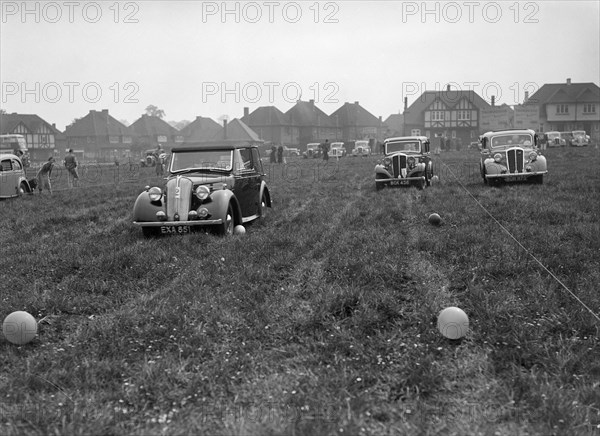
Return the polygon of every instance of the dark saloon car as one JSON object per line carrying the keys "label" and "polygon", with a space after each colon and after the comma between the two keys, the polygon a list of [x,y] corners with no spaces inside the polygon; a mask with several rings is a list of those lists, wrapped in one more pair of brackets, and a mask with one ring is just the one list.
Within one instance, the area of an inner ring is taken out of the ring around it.
{"label": "dark saloon car", "polygon": [[433,175],[433,164],[430,155],[430,143],[428,138],[423,136],[411,136],[407,137],[397,137],[385,139],[384,144],[384,158],[379,161],[375,168],[375,181],[377,190],[387,187],[414,186],[422,190],[425,186],[430,186]]}
{"label": "dark saloon car", "polygon": [[266,208],[271,206],[271,197],[264,178],[265,176],[257,147],[248,145],[219,144],[210,146],[177,148],[172,150],[169,167],[169,174],[163,187],[147,187],[136,199],[133,212],[135,225],[141,227],[143,233],[146,237],[160,234],[186,234],[197,229],[210,229],[220,234],[231,235],[236,225],[242,225],[265,216]]}

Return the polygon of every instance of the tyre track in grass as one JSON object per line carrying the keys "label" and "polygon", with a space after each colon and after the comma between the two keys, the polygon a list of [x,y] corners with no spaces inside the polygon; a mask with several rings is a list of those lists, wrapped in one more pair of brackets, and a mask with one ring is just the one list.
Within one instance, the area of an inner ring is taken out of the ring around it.
{"label": "tyre track in grass", "polygon": [[[417,409],[425,409],[432,429],[447,431],[453,434],[476,434],[490,428],[490,422],[498,421],[497,434],[505,435],[520,434],[527,424],[523,420],[517,422],[513,419],[519,412],[509,397],[501,401],[496,399],[503,398],[502,383],[494,376],[493,365],[490,361],[486,350],[470,347],[472,333],[470,329],[465,340],[457,346],[453,346],[448,342],[440,348],[447,353],[435,362],[444,379],[437,394],[424,405],[413,405]],[[422,286],[423,301],[427,308],[427,319],[437,319],[438,312],[448,306],[462,306],[450,291],[450,281],[442,266],[433,264],[430,257],[417,250],[419,243],[419,232],[423,225],[408,226],[408,244],[414,256],[409,260],[409,271]],[[403,196],[407,215],[420,224],[427,218],[415,216],[414,203],[420,199],[419,193]],[[437,325],[433,324],[431,328],[437,330]],[[432,230],[437,228],[427,224]]]}

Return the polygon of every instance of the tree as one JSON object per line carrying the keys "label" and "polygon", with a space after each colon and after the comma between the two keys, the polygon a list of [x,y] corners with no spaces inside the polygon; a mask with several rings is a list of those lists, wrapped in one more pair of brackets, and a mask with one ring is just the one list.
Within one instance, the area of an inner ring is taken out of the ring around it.
{"label": "tree", "polygon": [[146,107],[146,115],[151,116],[155,116],[161,119],[165,116],[165,114],[164,110],[158,108],[158,107],[154,105],[150,105]]}

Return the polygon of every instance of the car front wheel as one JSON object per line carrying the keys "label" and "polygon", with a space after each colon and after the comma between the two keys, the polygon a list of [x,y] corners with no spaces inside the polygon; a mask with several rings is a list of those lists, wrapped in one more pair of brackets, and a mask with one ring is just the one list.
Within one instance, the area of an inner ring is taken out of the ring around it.
{"label": "car front wheel", "polygon": [[229,236],[233,235],[234,227],[235,223],[234,222],[233,206],[229,203],[226,215],[225,216],[225,220],[223,224],[219,225],[218,233],[224,236]]}
{"label": "car front wheel", "polygon": [[260,204],[260,216],[261,218],[265,218],[266,217],[268,213],[267,208],[268,210],[268,205],[267,200],[266,193],[263,192]]}

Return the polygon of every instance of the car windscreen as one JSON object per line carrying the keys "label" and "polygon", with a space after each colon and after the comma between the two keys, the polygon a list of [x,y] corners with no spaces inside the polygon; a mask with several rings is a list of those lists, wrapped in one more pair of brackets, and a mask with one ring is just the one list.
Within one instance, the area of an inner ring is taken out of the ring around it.
{"label": "car windscreen", "polygon": [[420,141],[403,141],[401,142],[390,142],[386,143],[386,154],[388,154],[405,151],[414,152],[420,152]]}
{"label": "car windscreen", "polygon": [[195,150],[193,151],[179,151],[172,154],[170,171],[174,173],[187,170],[205,170],[230,171],[232,168],[232,158],[233,150]]}
{"label": "car windscreen", "polygon": [[491,147],[518,146],[522,146],[531,147],[533,143],[533,137],[529,134],[508,134],[506,135],[501,135],[495,136],[491,138]]}

